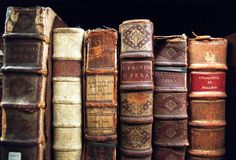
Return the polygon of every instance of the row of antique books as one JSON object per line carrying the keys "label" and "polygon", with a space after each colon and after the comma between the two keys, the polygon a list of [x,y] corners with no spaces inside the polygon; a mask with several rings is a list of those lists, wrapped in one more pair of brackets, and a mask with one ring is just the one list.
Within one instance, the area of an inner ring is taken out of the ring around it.
{"label": "row of antique books", "polygon": [[153,36],[153,23],[147,19],[137,19],[124,21],[119,27],[119,32],[111,28],[101,28],[85,31],[80,28],[69,28],[50,8],[38,7],[27,8],[9,7],[7,10],[4,36],[4,57],[2,70],[3,74],[2,121],[1,160],[80,160],[113,160],[117,159],[128,160],[223,160],[225,153],[224,141],[225,125],[225,92],[227,40],[222,38],[213,38],[209,36],[197,36],[188,40],[187,35],[159,36]]}

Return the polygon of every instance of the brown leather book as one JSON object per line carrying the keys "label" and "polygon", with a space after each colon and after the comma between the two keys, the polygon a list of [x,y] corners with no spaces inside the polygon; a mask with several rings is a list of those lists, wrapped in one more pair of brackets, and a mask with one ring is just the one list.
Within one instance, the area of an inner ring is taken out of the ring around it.
{"label": "brown leather book", "polygon": [[117,31],[113,29],[96,29],[86,31],[85,37],[84,68],[84,96],[85,104],[84,102],[85,110],[85,132],[86,146],[84,160],[116,160],[116,147],[117,135],[116,131],[117,119]]}
{"label": "brown leather book", "polygon": [[188,152],[190,160],[210,160],[223,160],[225,153],[225,127],[226,123],[225,118],[225,100],[226,96],[225,89],[227,64],[226,66],[227,41],[222,38],[212,38],[209,36],[196,36],[198,37],[189,40],[188,53],[189,51],[189,71],[190,69],[189,78],[189,90],[190,88],[189,97],[190,101],[189,102],[189,140],[190,144]]}
{"label": "brown leather book", "polygon": [[120,74],[120,120],[120,142],[121,160],[135,160],[139,159],[146,160],[151,160],[152,152],[152,133],[153,111],[153,92],[154,88],[153,81],[153,42],[152,38],[153,34],[153,23],[146,19],[142,19],[138,20],[132,20],[124,21],[119,27],[121,38],[120,68],[121,73]]}
{"label": "brown leather book", "polygon": [[[2,80],[3,78],[1,69],[3,62],[3,38],[1,33],[0,36],[0,103],[2,100]],[[0,137],[2,134],[2,107],[0,107]],[[0,148],[0,158],[1,156],[1,146]]]}
{"label": "brown leather book", "polygon": [[184,160],[185,156],[186,146],[188,146],[187,133],[187,67],[187,37],[184,35],[175,35],[171,36],[155,36],[154,40],[154,105],[153,144],[153,160]]}
{"label": "brown leather book", "polygon": [[3,73],[3,97],[1,105],[2,105],[2,126],[1,149],[1,159],[16,160],[51,160],[51,71],[51,47],[52,29],[59,26],[66,26],[55,13],[51,9],[37,6],[37,7],[28,8],[8,7],[6,17],[4,40],[4,60],[2,69]]}

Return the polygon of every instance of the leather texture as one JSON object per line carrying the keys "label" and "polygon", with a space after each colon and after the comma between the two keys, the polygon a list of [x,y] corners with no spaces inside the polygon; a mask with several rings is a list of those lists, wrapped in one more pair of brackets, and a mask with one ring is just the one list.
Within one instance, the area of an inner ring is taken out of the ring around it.
{"label": "leather texture", "polygon": [[52,9],[38,6],[36,7],[28,8],[8,7],[6,17],[4,40],[4,51],[5,55],[2,69],[3,73],[3,99],[1,104],[3,109],[2,114],[3,114],[1,146],[1,159],[8,159],[8,157],[15,156],[19,159],[24,160],[51,160],[51,91],[51,79],[52,75],[51,58],[52,54],[51,49],[52,34],[52,29],[58,26],[66,26],[62,21],[55,13]]}
{"label": "leather texture", "polygon": [[160,36],[155,36],[154,39],[154,83],[155,87],[154,94],[154,115],[153,138],[153,143],[154,147],[153,160],[167,160],[172,159],[185,160],[185,155],[186,147],[188,146],[187,131],[187,117],[188,119],[187,110],[187,37],[183,34],[184,35]]}
{"label": "leather texture", "polygon": [[189,52],[190,62],[189,67],[190,71],[189,76],[189,84],[190,88],[189,97],[189,115],[191,115],[189,118],[189,138],[190,146],[188,151],[190,160],[205,159],[203,160],[214,159],[212,160],[224,159],[225,151],[225,128],[226,124],[225,117],[225,101],[226,95],[225,91],[226,81],[226,73],[227,67],[226,63],[227,45],[227,40],[222,38],[212,38],[209,36],[200,36],[189,40]]}
{"label": "leather texture", "polygon": [[152,133],[153,111],[153,91],[154,87],[153,82],[153,42],[152,38],[153,34],[153,23],[146,19],[142,19],[138,20],[132,20],[124,21],[119,27],[121,39],[120,67],[120,95],[121,99],[120,101],[121,105],[120,112],[120,151],[121,151],[120,155],[122,160],[133,160],[138,159],[147,160],[151,160],[152,150]]}
{"label": "leather texture", "polygon": [[113,29],[109,28],[110,29],[98,29],[90,30],[86,31],[85,43],[84,62],[84,96],[85,103],[84,101],[85,110],[84,114],[85,120],[85,132],[86,146],[84,159],[87,160],[107,160],[105,159],[116,160],[116,147],[117,135],[116,131],[117,121],[117,37],[117,31]]}

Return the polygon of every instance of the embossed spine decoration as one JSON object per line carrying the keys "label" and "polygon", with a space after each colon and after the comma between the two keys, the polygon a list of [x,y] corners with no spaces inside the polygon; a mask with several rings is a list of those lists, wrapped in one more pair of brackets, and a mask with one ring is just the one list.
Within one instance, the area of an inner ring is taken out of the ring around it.
{"label": "embossed spine decoration", "polygon": [[190,88],[189,99],[190,99],[189,104],[189,138],[190,146],[188,151],[190,160],[223,160],[225,153],[225,127],[226,123],[225,118],[225,100],[226,96],[225,89],[225,82],[227,66],[226,64],[227,42],[224,38],[212,38],[209,36],[199,36],[189,40],[189,46],[188,50],[189,54],[189,71],[190,69],[189,78],[189,84]]}
{"label": "embossed spine decoration", "polygon": [[54,139],[53,147],[54,151],[54,160],[63,160],[67,159],[74,160],[80,160],[82,153],[82,109],[81,74],[81,70],[82,48],[83,44],[84,30],[80,28],[58,28],[54,30],[53,43],[53,52],[54,50],[53,57],[53,117]]}
{"label": "embossed spine decoration", "polygon": [[153,42],[152,38],[153,34],[153,24],[151,21],[144,19],[138,20],[131,20],[125,21],[121,24],[119,28],[121,37],[121,43],[120,66],[121,71],[120,76],[120,96],[121,100],[120,117],[120,126],[121,145],[120,149],[121,153],[121,160],[134,160],[138,159],[147,160],[151,160],[152,150],[152,133],[153,111],[153,91],[154,87],[153,82]]}
{"label": "embossed spine decoration", "polygon": [[84,68],[85,108],[85,122],[86,120],[85,129],[86,149],[85,160],[116,160],[116,147],[117,135],[116,131],[117,119],[117,31],[113,29],[96,29],[86,31],[85,37]]}
{"label": "embossed spine decoration", "polygon": [[59,26],[66,26],[54,12],[49,8],[40,7],[26,8],[9,7],[7,10],[4,38],[4,57],[2,70],[3,72],[3,98],[1,103],[2,107],[2,126],[1,149],[1,159],[16,160],[51,160],[51,100],[51,56],[51,50],[52,28]]}
{"label": "embossed spine decoration", "polygon": [[185,156],[186,146],[188,146],[187,133],[187,67],[187,37],[184,35],[175,35],[173,36],[155,36],[154,39],[154,87],[154,109],[153,144],[153,160],[184,160]]}

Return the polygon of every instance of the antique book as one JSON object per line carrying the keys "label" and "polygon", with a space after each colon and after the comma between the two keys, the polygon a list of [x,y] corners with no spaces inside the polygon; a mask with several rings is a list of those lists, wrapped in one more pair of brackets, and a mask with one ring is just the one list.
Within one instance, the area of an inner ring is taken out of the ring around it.
{"label": "antique book", "polygon": [[154,39],[154,110],[153,139],[153,160],[184,160],[185,156],[186,146],[188,146],[187,133],[187,67],[187,37],[183,34],[184,35],[162,36],[155,36]]}
{"label": "antique book", "polygon": [[30,8],[8,7],[6,17],[4,39],[4,57],[2,70],[3,74],[3,96],[1,104],[2,106],[2,126],[1,149],[1,159],[16,160],[51,160],[51,76],[52,69],[51,62],[51,51],[52,29],[61,26],[66,26],[62,20],[58,17],[52,9],[38,6]]}
{"label": "antique book", "polygon": [[84,114],[85,120],[85,137],[86,141],[85,158],[87,160],[116,160],[116,148],[117,134],[116,130],[117,120],[117,31],[111,28],[103,29],[97,28],[99,29],[90,30],[86,31],[85,38],[84,51],[84,82],[84,96],[85,104],[84,102],[85,110]]}
{"label": "antique book", "polygon": [[82,47],[83,45],[84,30],[80,28],[56,28],[53,32],[53,128],[54,134],[53,139],[54,159],[57,160],[80,160],[82,155],[82,108],[81,73]]}
{"label": "antique book", "polygon": [[209,36],[196,36],[198,37],[189,40],[188,52],[189,52],[189,89],[190,89],[189,96],[189,141],[190,145],[188,151],[190,160],[210,160],[223,160],[225,153],[225,127],[226,123],[225,118],[225,101],[226,95],[225,91],[226,81],[226,73],[227,67],[226,63],[227,45],[227,40],[222,38],[212,38]]}
{"label": "antique book", "polygon": [[[1,33],[0,36],[0,103],[2,100],[2,80],[3,78],[1,69],[3,62],[3,38]],[[2,134],[2,107],[0,107],[0,138]],[[1,146],[0,148],[0,158],[1,156]]]}
{"label": "antique book", "polygon": [[134,20],[128,20],[123,22],[119,27],[120,34],[121,40],[120,63],[120,126],[120,144],[121,160],[134,160],[138,159],[147,160],[151,160],[152,152],[152,133],[153,111],[153,92],[154,88],[153,79],[153,58],[154,60],[153,51],[153,23],[146,19],[138,19]]}

